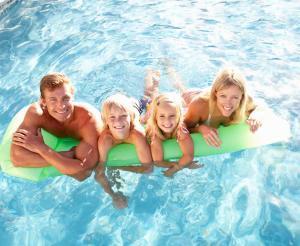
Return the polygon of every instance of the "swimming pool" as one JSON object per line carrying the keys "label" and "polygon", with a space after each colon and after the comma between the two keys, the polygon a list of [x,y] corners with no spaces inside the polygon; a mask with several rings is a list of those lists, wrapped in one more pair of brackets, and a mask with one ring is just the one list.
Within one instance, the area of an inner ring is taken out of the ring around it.
{"label": "swimming pool", "polygon": [[[35,184],[0,173],[0,245],[300,245],[300,134],[299,121],[300,91],[299,82],[300,60],[300,4],[296,1],[206,1],[138,1],[134,0],[86,1],[57,1],[18,1],[0,15],[0,137],[15,113],[39,97],[38,84],[41,77],[49,71],[62,71],[72,79],[77,89],[76,100],[89,102],[97,107],[106,96],[120,90],[138,98],[143,93],[143,78],[147,67],[162,68],[161,59],[169,58],[190,87],[204,87],[210,84],[217,70],[227,62],[239,66],[247,76],[251,92],[264,101],[291,124],[292,136],[289,142],[228,154],[199,159],[205,166],[197,170],[183,170],[172,179],[164,178],[158,168],[151,175],[139,175],[125,172],[115,173],[118,188],[129,196],[129,208],[121,211],[113,209],[109,198],[92,178],[80,183],[68,177],[60,177]],[[167,77],[163,73],[161,91],[171,90]]]}

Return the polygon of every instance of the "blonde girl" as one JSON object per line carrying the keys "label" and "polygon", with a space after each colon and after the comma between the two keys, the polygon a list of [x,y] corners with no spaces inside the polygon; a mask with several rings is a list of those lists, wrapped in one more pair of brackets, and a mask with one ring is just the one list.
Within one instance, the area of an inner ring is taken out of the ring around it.
{"label": "blonde girl", "polygon": [[99,137],[98,142],[98,148],[100,156],[99,164],[96,170],[96,178],[98,182],[102,184],[103,187],[106,187],[106,192],[112,196],[115,206],[120,207],[125,205],[124,197],[119,196],[113,192],[104,174],[105,170],[105,163],[107,160],[107,155],[109,151],[114,145],[122,143],[129,143],[135,145],[138,157],[143,166],[139,167],[119,167],[119,169],[136,172],[150,172],[152,169],[152,159],[149,145],[147,142],[144,131],[139,122],[139,116],[137,110],[134,105],[136,103],[132,99],[122,94],[116,94],[106,99],[103,103],[101,112],[104,128]]}
{"label": "blonde girl", "polygon": [[[193,168],[197,168],[200,166],[193,162],[194,154],[194,147],[192,139],[183,121],[182,101],[180,96],[172,93],[166,93],[155,96],[150,105],[150,117],[147,122],[146,131],[147,136],[151,143],[151,151],[153,160],[156,165],[165,167],[169,167],[164,173],[165,176],[171,176],[178,171],[185,167]],[[178,162],[168,162],[163,160],[163,151],[162,142],[167,139],[171,139],[172,138],[176,138],[183,154]]]}

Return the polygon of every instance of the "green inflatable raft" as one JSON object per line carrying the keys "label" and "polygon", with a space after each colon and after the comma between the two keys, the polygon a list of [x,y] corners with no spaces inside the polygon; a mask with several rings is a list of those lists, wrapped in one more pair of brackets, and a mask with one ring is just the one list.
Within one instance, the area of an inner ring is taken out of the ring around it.
{"label": "green inflatable raft", "polygon": [[[197,133],[192,135],[195,146],[195,157],[205,156],[232,152],[287,140],[290,136],[289,124],[285,120],[281,119],[272,113],[267,111],[264,118],[262,127],[255,133],[250,133],[249,126],[244,123],[232,125],[225,127],[221,126],[218,130],[223,145],[219,148],[211,147],[207,145],[201,135]],[[62,175],[57,169],[52,166],[40,168],[32,168],[14,167],[10,160],[10,156],[11,136],[21,123],[27,109],[28,108],[24,108],[12,119],[4,135],[0,148],[0,163],[2,171],[10,175],[34,181],[39,181],[51,177]],[[106,165],[111,167],[139,165],[139,161],[134,146],[130,144],[121,144],[111,149],[108,156],[108,160]],[[42,133],[45,143],[53,149],[57,151],[62,151],[67,150],[78,144],[78,141],[70,138],[59,138],[43,130]],[[175,139],[167,140],[163,143],[164,153],[165,160],[172,159],[177,159],[181,157],[182,153]]]}

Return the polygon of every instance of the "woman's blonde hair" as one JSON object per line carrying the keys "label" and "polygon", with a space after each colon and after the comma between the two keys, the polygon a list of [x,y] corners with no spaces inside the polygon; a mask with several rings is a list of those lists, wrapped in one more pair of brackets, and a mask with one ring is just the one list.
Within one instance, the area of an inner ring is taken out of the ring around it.
{"label": "woman's blonde hair", "polygon": [[237,123],[244,119],[246,116],[246,107],[248,102],[248,96],[246,88],[246,81],[242,74],[238,70],[234,68],[230,68],[226,67],[226,68],[221,69],[216,76],[212,85],[209,95],[209,114],[213,117],[214,114],[216,109],[216,103],[217,99],[216,94],[219,90],[222,90],[234,85],[238,87],[242,93],[242,98],[241,98],[239,106],[233,113],[230,117],[230,121],[229,124],[233,123]]}
{"label": "woman's blonde hair", "polygon": [[151,139],[154,135],[158,136],[161,140],[167,139],[166,138],[160,128],[158,127],[156,119],[158,108],[161,104],[166,103],[173,105],[176,109],[176,126],[174,130],[171,135],[172,137],[173,138],[177,136],[177,132],[180,126],[182,126],[183,122],[183,112],[182,107],[183,103],[181,97],[178,95],[174,93],[164,93],[156,96],[151,103],[150,107],[151,113],[146,126],[146,131],[147,137]]}
{"label": "woman's blonde hair", "polygon": [[107,122],[111,109],[113,106],[125,111],[125,112],[129,113],[130,117],[130,129],[132,129],[140,125],[139,120],[139,114],[136,107],[135,106],[137,103],[136,99],[130,98],[120,93],[118,93],[109,97],[103,102],[101,111],[101,115],[104,129],[108,129],[108,125]]}

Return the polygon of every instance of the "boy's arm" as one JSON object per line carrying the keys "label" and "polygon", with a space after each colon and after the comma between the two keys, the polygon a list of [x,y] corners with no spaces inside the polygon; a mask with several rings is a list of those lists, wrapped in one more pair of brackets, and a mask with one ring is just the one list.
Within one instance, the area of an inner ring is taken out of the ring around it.
{"label": "boy's arm", "polygon": [[151,154],[150,147],[146,139],[146,138],[142,132],[136,129],[133,129],[131,133],[130,139],[131,139],[128,143],[134,144],[136,149],[137,154],[140,162],[143,166],[130,166],[118,167],[118,169],[139,173],[147,173],[152,172],[153,167],[152,166],[152,158]]}
{"label": "boy's arm", "polygon": [[127,207],[127,200],[125,196],[123,194],[114,192],[105,174],[105,164],[107,160],[107,156],[108,152],[114,144],[113,141],[112,137],[104,131],[101,134],[98,141],[98,149],[100,157],[99,159],[99,163],[96,169],[95,170],[95,177],[96,181],[100,184],[105,192],[109,195],[110,195],[113,201],[114,206],[119,209]]}
{"label": "boy's arm", "polygon": [[152,161],[152,159],[150,147],[144,134],[137,130],[132,130],[132,136],[133,144],[135,145],[137,154],[139,159],[141,163],[147,165],[151,165]]}

